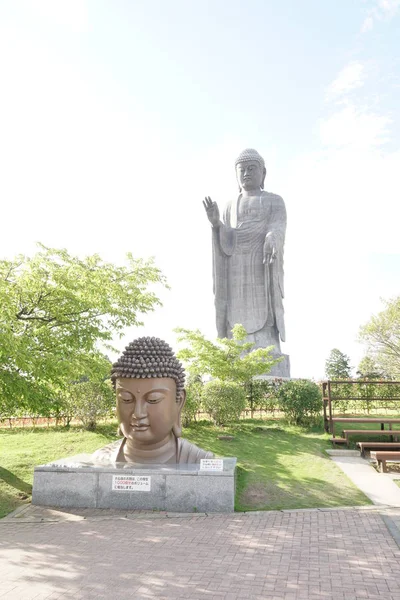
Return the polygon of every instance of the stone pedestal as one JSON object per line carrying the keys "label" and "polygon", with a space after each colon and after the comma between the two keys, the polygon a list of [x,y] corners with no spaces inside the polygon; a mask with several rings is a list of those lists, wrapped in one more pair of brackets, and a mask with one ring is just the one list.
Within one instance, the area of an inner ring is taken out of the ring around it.
{"label": "stone pedestal", "polygon": [[289,379],[290,377],[290,362],[289,355],[283,354],[273,354],[274,359],[280,358],[284,358],[280,362],[273,366],[271,370],[268,374],[269,377],[273,377]]}
{"label": "stone pedestal", "polygon": [[223,471],[201,470],[199,464],[133,466],[126,463],[115,463],[108,465],[93,462],[92,455],[82,454],[35,467],[32,500],[33,504],[47,506],[77,508],[112,508],[128,510],[137,509],[159,510],[174,512],[234,512],[236,458],[223,458]]}

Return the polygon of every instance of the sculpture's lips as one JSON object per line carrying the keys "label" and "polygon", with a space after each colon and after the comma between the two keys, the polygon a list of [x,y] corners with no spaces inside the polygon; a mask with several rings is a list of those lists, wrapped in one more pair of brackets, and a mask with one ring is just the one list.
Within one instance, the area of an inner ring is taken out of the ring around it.
{"label": "sculpture's lips", "polygon": [[149,425],[148,424],[144,424],[138,425],[140,424],[132,424],[133,429],[137,431],[144,431],[148,429],[149,427]]}

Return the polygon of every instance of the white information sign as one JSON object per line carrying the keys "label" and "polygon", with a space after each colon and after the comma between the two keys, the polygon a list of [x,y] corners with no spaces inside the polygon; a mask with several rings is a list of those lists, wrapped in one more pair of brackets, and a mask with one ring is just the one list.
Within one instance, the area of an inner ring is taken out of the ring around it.
{"label": "white information sign", "polygon": [[112,491],[151,491],[151,476],[113,475],[112,486]]}
{"label": "white information sign", "polygon": [[201,459],[200,462],[200,470],[219,471],[223,471],[223,459]]}

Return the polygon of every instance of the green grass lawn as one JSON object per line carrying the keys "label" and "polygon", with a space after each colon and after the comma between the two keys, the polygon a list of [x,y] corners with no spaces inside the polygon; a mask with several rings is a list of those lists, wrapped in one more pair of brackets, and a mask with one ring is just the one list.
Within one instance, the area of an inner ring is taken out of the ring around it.
{"label": "green grass lawn", "polygon": [[[329,436],[322,432],[322,428],[306,429],[286,425],[283,421],[267,421],[248,420],[219,429],[206,421],[184,429],[184,437],[219,456],[236,456],[238,460],[236,510],[260,510],[287,509],[370,504],[369,500],[359,491],[325,453],[325,449],[331,447],[328,441]],[[77,427],[65,428],[48,428],[0,430],[0,518],[21,504],[30,500],[34,466],[60,458],[94,450],[116,439],[116,423],[99,426],[97,432],[86,432]],[[235,436],[232,441],[218,440],[220,434]]]}
{"label": "green grass lawn", "polygon": [[64,428],[4,429],[0,429],[0,518],[17,507],[22,503],[30,501],[33,478],[33,469],[35,465],[46,463],[53,460],[82,453],[91,452],[117,438],[116,433],[116,423],[100,426],[96,432],[87,432],[78,427]]}
{"label": "green grass lawn", "polygon": [[[236,505],[236,510],[267,510],[341,506],[370,504],[369,500],[352,483],[333,462],[323,450],[331,447],[328,435],[322,432],[322,428],[308,429],[287,425],[282,421],[255,421],[247,420],[222,429],[210,425],[185,429],[185,435],[189,440],[222,456],[238,456],[238,471]],[[233,441],[217,440],[220,434],[231,434],[235,436]]]}

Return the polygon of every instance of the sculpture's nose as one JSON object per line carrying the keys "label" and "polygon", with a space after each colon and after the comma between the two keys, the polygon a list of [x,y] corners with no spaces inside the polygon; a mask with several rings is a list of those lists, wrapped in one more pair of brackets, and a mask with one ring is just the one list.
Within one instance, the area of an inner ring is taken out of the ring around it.
{"label": "sculpture's nose", "polygon": [[139,398],[135,400],[134,405],[133,416],[135,420],[139,421],[147,417],[147,404],[145,400],[141,398]]}

